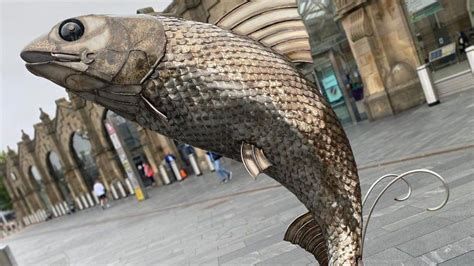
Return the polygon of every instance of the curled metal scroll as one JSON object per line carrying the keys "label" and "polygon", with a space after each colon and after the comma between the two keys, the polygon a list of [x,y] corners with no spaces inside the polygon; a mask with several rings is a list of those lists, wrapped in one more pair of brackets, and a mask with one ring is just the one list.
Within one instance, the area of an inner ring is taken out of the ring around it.
{"label": "curled metal scroll", "polygon": [[[377,179],[371,186],[368,190],[362,202],[362,206],[364,206],[369,196],[374,188],[383,180],[389,177],[393,177],[396,178],[400,175],[392,174],[387,174]],[[395,198],[394,200],[398,201],[402,201],[406,200],[411,196],[412,190],[411,185],[403,178],[400,179],[405,182],[408,188],[408,192],[407,193],[404,197],[400,198]]]}
{"label": "curled metal scroll", "polygon": [[393,174],[388,174],[381,177],[374,182],[369,189],[363,200],[362,205],[364,206],[368,197],[378,183],[385,179],[389,177],[394,177],[384,188],[377,196],[369,211],[362,234],[362,240],[361,255],[363,252],[365,242],[365,238],[370,219],[375,207],[383,194],[396,182],[401,179],[407,184],[408,188],[408,193],[404,197],[400,198],[394,198],[398,201],[403,201],[408,199],[411,195],[412,191],[410,184],[406,181],[404,177],[414,174],[420,173],[424,173],[429,174],[437,178],[442,183],[444,187],[446,192],[446,196],[442,203],[437,206],[431,208],[427,208],[427,211],[435,211],[440,209],[444,207],[448,201],[450,194],[449,187],[445,179],[437,173],[433,171],[426,169],[416,169],[403,173],[399,175]]}

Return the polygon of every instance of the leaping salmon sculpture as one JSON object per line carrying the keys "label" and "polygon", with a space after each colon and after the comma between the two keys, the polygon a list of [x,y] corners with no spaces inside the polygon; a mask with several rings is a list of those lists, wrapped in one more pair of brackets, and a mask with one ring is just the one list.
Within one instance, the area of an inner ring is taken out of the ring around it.
{"label": "leaping salmon sculpture", "polygon": [[203,149],[213,151],[242,162],[253,177],[263,172],[273,178],[294,194],[310,211],[296,219],[285,234],[285,239],[299,245],[313,254],[321,265],[361,265],[362,220],[361,194],[356,164],[348,140],[333,110],[312,82],[306,79],[286,57],[252,39],[212,25],[169,17],[141,15],[123,17],[115,16],[88,15],[66,20],[54,26],[50,32],[31,43],[20,53],[29,71],[47,79],[86,99],[93,101],[145,127],[170,137]]}

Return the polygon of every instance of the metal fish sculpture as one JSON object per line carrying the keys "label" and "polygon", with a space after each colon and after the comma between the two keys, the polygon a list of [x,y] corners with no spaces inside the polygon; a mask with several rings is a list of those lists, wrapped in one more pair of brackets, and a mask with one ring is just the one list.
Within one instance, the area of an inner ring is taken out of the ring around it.
{"label": "metal fish sculpture", "polygon": [[299,245],[313,254],[321,265],[361,265],[362,220],[361,193],[356,164],[348,140],[334,112],[313,83],[305,78],[286,57],[251,39],[213,25],[168,17],[141,15],[125,17],[90,15],[66,20],[54,26],[49,33],[28,45],[21,54],[29,71],[47,79],[86,99],[93,101],[147,128],[200,148],[213,151],[242,162],[253,177],[263,172],[273,178],[295,195],[310,211],[299,217],[289,227],[284,239]]}

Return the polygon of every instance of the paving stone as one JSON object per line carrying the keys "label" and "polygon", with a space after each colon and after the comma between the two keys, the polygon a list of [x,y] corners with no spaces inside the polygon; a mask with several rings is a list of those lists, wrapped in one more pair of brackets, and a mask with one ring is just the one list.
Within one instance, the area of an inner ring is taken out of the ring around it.
{"label": "paving stone", "polygon": [[[450,188],[454,189],[460,186],[463,186],[470,182],[472,182],[473,178],[472,178],[474,170],[467,170],[469,171],[462,176],[464,177],[461,177],[449,183]],[[471,164],[474,160],[471,159],[470,162]],[[474,155],[473,156],[474,158]]]}
{"label": "paving stone", "polygon": [[272,227],[257,234],[251,236],[244,241],[245,245],[251,245],[263,239],[274,237],[279,237],[282,241],[286,230],[288,226],[279,224],[276,224],[278,225]]}
{"label": "paving stone", "polygon": [[[456,199],[460,197],[464,197],[468,194],[470,194],[473,192],[472,188],[474,185],[474,181],[472,181],[462,186],[456,187],[452,189],[450,189],[450,200],[452,200]],[[424,199],[421,199],[417,201],[411,202],[410,205],[416,207],[420,208],[425,209],[436,206],[437,205],[442,201],[442,198],[438,197],[429,196]],[[448,202],[448,207],[450,204],[450,202]]]}
{"label": "paving stone", "polygon": [[247,259],[251,260],[251,258],[256,260],[258,253],[254,253],[259,249],[269,246],[275,243],[282,242],[280,235],[276,235],[271,237],[260,240],[245,247],[229,253],[219,257],[219,263],[224,263],[229,262],[237,258],[248,256]]}
{"label": "paving stone", "polygon": [[425,211],[425,210],[407,205],[403,206],[404,205],[393,205],[373,213],[370,222],[370,228],[378,228],[391,223],[395,222],[412,215],[418,214]]}
{"label": "paving stone", "polygon": [[217,258],[212,258],[208,260],[203,262],[197,262],[193,261],[192,264],[195,265],[195,264],[203,266],[215,266],[219,265],[218,260]]}
{"label": "paving stone", "polygon": [[207,252],[201,252],[197,251],[196,254],[199,259],[199,260],[196,261],[198,262],[201,260],[207,260],[213,258],[217,258],[224,255],[235,251],[241,249],[245,247],[245,244],[242,242],[238,242],[229,245],[223,246],[218,246],[214,249],[211,249]]}
{"label": "paving stone", "polygon": [[412,224],[431,217],[441,217],[448,218],[450,217],[445,217],[444,213],[448,212],[453,209],[460,205],[464,205],[467,202],[472,202],[474,194],[467,194],[460,197],[454,198],[451,197],[447,205],[443,207],[442,211],[425,211],[418,213],[382,227],[384,230],[392,232],[403,228],[409,226]]}
{"label": "paving stone", "polygon": [[430,233],[424,235],[397,246],[401,250],[415,257],[419,256],[426,253],[446,245],[457,241],[462,239],[469,235],[474,233],[474,217],[455,223],[434,232]]}
{"label": "paving stone", "polygon": [[372,243],[379,240],[380,237],[388,234],[389,232],[385,230],[382,228],[373,228],[369,227],[368,231],[365,238],[366,243]]}
{"label": "paving stone", "polygon": [[429,212],[425,211],[427,212],[422,212],[409,216],[408,217],[395,222],[384,226],[382,228],[387,231],[392,232],[408,227],[412,224],[426,219],[435,215],[431,212]]}
{"label": "paving stone", "polygon": [[390,248],[369,257],[365,257],[364,264],[364,265],[368,266],[373,265],[380,265],[384,264],[388,262],[393,265],[398,265],[405,261],[412,259],[413,259],[413,257],[395,248]]}
{"label": "paving stone", "polygon": [[[215,173],[206,173],[199,177],[192,176],[182,182],[148,190],[151,199],[139,203],[132,197],[112,202],[113,207],[105,211],[93,208],[43,223],[30,226],[15,234],[0,240],[0,244],[8,244],[20,266],[61,264],[80,265],[192,265],[250,264],[271,265],[315,265],[314,257],[300,248],[282,240],[287,227],[294,219],[306,211],[305,207],[290,193],[265,174],[252,181],[242,164],[227,159],[225,165],[233,170],[234,178],[227,185],[219,184]],[[450,203],[438,212],[425,212],[426,208],[439,204],[443,194],[439,182],[430,177],[416,176],[410,179],[413,189],[413,196],[406,202],[396,202],[392,199],[407,192],[403,184],[394,185],[381,199],[368,230],[364,257],[367,265],[433,265],[440,263],[459,265],[472,259],[474,228],[473,215],[471,206],[474,187],[472,162],[474,158],[474,149],[467,149],[366,169],[359,171],[363,191],[367,192],[368,187],[380,176],[390,173],[399,173],[418,168],[427,168],[438,172],[447,179],[451,187]],[[346,128],[350,140],[359,166],[457,147],[474,143],[474,119],[463,107],[474,100],[474,90],[443,99],[442,104],[432,108],[421,106],[394,116],[371,123],[365,122]]]}
{"label": "paving stone", "polygon": [[292,251],[298,248],[298,247],[290,243],[285,241],[281,241],[272,245],[258,250],[259,254],[261,254],[261,260],[264,260],[278,255],[287,252]]}
{"label": "paving stone", "polygon": [[310,258],[306,257],[307,252],[300,248],[296,248],[296,249],[291,250],[261,261],[261,262],[257,263],[257,265],[269,265],[267,266],[274,265],[308,265],[308,263],[317,263],[314,258],[311,260]]}
{"label": "paving stone", "polygon": [[[405,261],[399,264],[399,265],[408,266],[436,266],[436,263],[427,258],[423,256],[421,256],[419,257]],[[386,264],[381,264],[384,265]]]}
{"label": "paving stone", "polygon": [[474,238],[468,237],[459,241],[442,247],[436,250],[430,252],[424,255],[423,256],[437,263],[441,263],[461,255],[470,251],[474,250]]}
{"label": "paving stone", "polygon": [[[376,237],[370,241],[366,241],[365,254],[367,257],[380,252],[391,247],[396,247],[401,244],[406,242],[436,231],[447,226],[452,222],[446,219],[441,218],[433,219],[428,218],[428,219],[423,220],[416,223],[393,232],[388,232],[377,237]],[[403,251],[415,257],[417,257],[410,252],[406,252],[406,250],[400,249]],[[370,234],[370,226],[368,230],[368,234]]]}
{"label": "paving stone", "polygon": [[471,236],[461,240],[462,241],[457,242],[458,245],[463,248],[470,251],[474,251],[474,234],[471,235]]}
{"label": "paving stone", "polygon": [[470,251],[470,252],[463,254],[450,260],[440,264],[440,266],[450,266],[473,265],[474,259],[474,251]]}
{"label": "paving stone", "polygon": [[472,200],[458,204],[454,207],[446,210],[441,213],[437,214],[438,217],[442,217],[453,221],[461,221],[474,216],[474,208],[473,204],[474,198],[474,194],[471,194],[467,196]]}

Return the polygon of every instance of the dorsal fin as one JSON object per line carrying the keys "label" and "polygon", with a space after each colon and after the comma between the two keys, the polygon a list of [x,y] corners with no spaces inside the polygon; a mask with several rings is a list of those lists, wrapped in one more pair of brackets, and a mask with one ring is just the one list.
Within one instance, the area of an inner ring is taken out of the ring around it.
{"label": "dorsal fin", "polygon": [[298,12],[298,5],[296,0],[256,0],[240,3],[237,1],[236,5],[227,12],[217,19],[210,18],[208,22],[216,25],[222,28],[230,30],[240,35],[245,35],[270,47],[288,58],[295,63],[313,63],[311,55],[311,50],[309,42],[309,37],[301,17]]}
{"label": "dorsal fin", "polygon": [[307,212],[294,220],[285,233],[284,240],[292,243],[293,244],[298,245],[307,251],[313,254],[320,265],[328,265],[328,259],[326,242],[322,233],[322,231],[319,225],[314,218],[313,214],[311,212]]}
{"label": "dorsal fin", "polygon": [[266,169],[272,165],[265,156],[262,150],[258,148],[253,145],[242,143],[241,148],[241,155],[242,163],[244,164],[245,168],[248,172],[254,179],[261,173]]}

